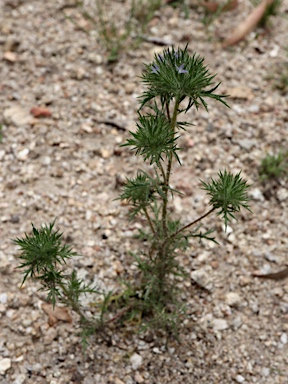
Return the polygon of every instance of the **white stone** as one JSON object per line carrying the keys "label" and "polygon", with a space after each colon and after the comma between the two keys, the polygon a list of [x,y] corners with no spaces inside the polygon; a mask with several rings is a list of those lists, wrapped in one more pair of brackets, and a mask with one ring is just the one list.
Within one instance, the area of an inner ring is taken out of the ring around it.
{"label": "white stone", "polygon": [[280,201],[284,201],[288,199],[288,190],[285,188],[280,188],[277,192],[277,197]]}
{"label": "white stone", "polygon": [[91,220],[93,213],[91,210],[87,210],[85,214],[85,220],[89,221],[90,220]]}
{"label": "white stone", "polygon": [[263,376],[268,377],[270,374],[270,369],[267,367],[263,367],[261,371],[261,372]]}
{"label": "white stone", "polygon": [[259,201],[263,201],[265,200],[263,195],[260,189],[259,188],[255,188],[250,191],[250,194],[254,200]]}
{"label": "white stone", "polygon": [[267,251],[266,253],[265,251],[264,258],[267,260],[271,262],[277,262],[278,260],[278,258],[273,254],[269,251]]}
{"label": "white stone", "polygon": [[280,339],[282,344],[287,344],[287,333],[282,333]]}
{"label": "white stone", "polygon": [[6,304],[7,302],[7,300],[8,298],[6,293],[1,293],[0,296],[0,303],[2,304]]}
{"label": "white stone", "polygon": [[235,330],[239,328],[239,326],[240,328],[242,324],[242,320],[240,316],[237,316],[232,322],[233,327]]}
{"label": "white stone", "polygon": [[201,263],[202,263],[208,260],[211,256],[210,252],[202,251],[201,249],[201,252],[197,258]]}
{"label": "white stone", "polygon": [[213,324],[213,315],[210,313],[209,313],[205,315],[199,320],[199,324],[204,331],[207,331],[207,329],[212,328]]}
{"label": "white stone", "polygon": [[105,148],[101,148],[100,150],[100,154],[103,159],[106,159],[112,156],[112,150],[110,149]]}
{"label": "white stone", "polygon": [[226,329],[229,328],[228,322],[224,319],[213,319],[213,330],[216,331],[221,331]]}
{"label": "white stone", "polygon": [[196,284],[205,289],[209,291],[212,291],[214,286],[212,280],[212,268],[210,267],[211,268],[206,267],[205,269],[203,268],[193,271],[192,271],[190,275],[192,280],[196,282]]}
{"label": "white stone", "polygon": [[233,232],[233,228],[232,227],[228,225],[225,227],[225,225],[222,226],[223,232],[224,230],[227,235],[228,235],[232,233]]}
{"label": "white stone", "polygon": [[10,264],[10,262],[8,258],[4,252],[0,251],[0,269],[3,268],[3,269],[9,266]]}
{"label": "white stone", "polygon": [[24,148],[24,149],[18,152],[17,157],[18,159],[23,161],[26,160],[27,160],[29,152],[29,149],[28,148]]}
{"label": "white stone", "polygon": [[101,75],[102,75],[104,71],[102,66],[97,66],[95,70],[96,74],[100,76]]}
{"label": "white stone", "polygon": [[225,299],[227,304],[231,307],[237,307],[241,304],[242,300],[241,296],[238,293],[234,292],[228,292]]}
{"label": "white stone", "polygon": [[241,375],[237,375],[236,377],[236,381],[239,383],[243,383],[245,380],[245,378]]}
{"label": "white stone", "polygon": [[11,359],[7,358],[3,358],[1,359],[0,360],[0,373],[2,374],[6,372],[7,370],[11,368]]}
{"label": "white stone", "polygon": [[132,366],[133,369],[136,370],[140,368],[142,364],[143,360],[142,356],[136,353],[134,353],[130,358],[130,362]]}
{"label": "white stone", "polygon": [[175,210],[179,215],[183,210],[182,201],[183,200],[179,197],[181,196],[174,196],[173,203]]}
{"label": "white stone", "polygon": [[231,243],[235,243],[236,239],[235,235],[232,233],[228,235],[227,240]]}
{"label": "white stone", "polygon": [[41,161],[44,166],[49,166],[51,163],[51,158],[48,156],[44,156],[46,157],[43,157],[42,161]]}
{"label": "white stone", "polygon": [[103,63],[103,56],[92,52],[88,54],[88,61],[89,61],[95,64],[99,65]]}
{"label": "white stone", "polygon": [[136,372],[134,379],[135,379],[136,383],[140,383],[139,384],[144,382],[144,378],[141,376],[139,372]]}
{"label": "white stone", "polygon": [[26,375],[24,374],[18,374],[15,379],[13,383],[14,384],[23,384],[26,379]]}
{"label": "white stone", "polygon": [[114,380],[114,384],[125,384],[123,381],[116,377]]}
{"label": "white stone", "polygon": [[271,51],[269,53],[270,57],[271,57],[273,58],[278,56],[279,52],[279,46],[277,45],[275,45]]}
{"label": "white stone", "polygon": [[242,148],[248,151],[249,151],[253,148],[252,147],[257,145],[257,141],[253,139],[241,139],[243,140],[239,140],[238,142],[241,147]]}
{"label": "white stone", "polygon": [[4,110],[3,116],[5,124],[11,124],[16,126],[20,126],[28,124],[32,124],[33,118],[30,114],[29,111],[19,106],[14,106]]}

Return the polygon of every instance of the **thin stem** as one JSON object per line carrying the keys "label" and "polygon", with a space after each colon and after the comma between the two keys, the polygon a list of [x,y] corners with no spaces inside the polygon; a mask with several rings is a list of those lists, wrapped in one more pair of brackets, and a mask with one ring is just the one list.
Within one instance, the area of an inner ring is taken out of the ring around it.
{"label": "thin stem", "polygon": [[[169,156],[169,159],[167,167],[166,176],[164,184],[164,190],[165,198],[163,198],[162,219],[162,226],[165,239],[167,236],[167,212],[168,194],[168,190],[171,172],[172,166],[173,155],[172,152]],[[174,135],[176,125],[178,110],[179,104],[179,100],[176,100],[173,113],[171,124],[171,129]],[[167,102],[166,105],[168,104]],[[169,114],[169,109],[168,112]]]}
{"label": "thin stem", "polygon": [[143,208],[143,210],[145,214],[145,216],[152,231],[155,237],[158,238],[158,236],[154,228],[153,224],[146,208]]}
{"label": "thin stem", "polygon": [[157,164],[161,171],[161,172],[163,179],[163,183],[166,184],[166,176],[163,166],[159,160],[159,163]]}
{"label": "thin stem", "polygon": [[207,212],[203,215],[192,222],[184,226],[177,231],[172,234],[168,239],[170,240],[176,236],[180,233],[184,231],[190,227],[194,225],[198,222],[200,221],[212,213],[216,208],[213,207]]}
{"label": "thin stem", "polygon": [[65,286],[66,285],[61,282],[60,281],[59,285],[63,291],[65,296],[69,302],[73,310],[83,319],[88,320],[81,310],[79,304],[72,299],[71,298],[68,291]]}
{"label": "thin stem", "polygon": [[169,121],[171,121],[170,113],[169,108],[169,103],[167,102],[165,103],[166,107],[166,113]]}
{"label": "thin stem", "polygon": [[149,249],[149,252],[148,256],[150,260],[151,262],[152,260],[153,253],[155,250],[155,244],[153,241],[152,244]]}
{"label": "thin stem", "polygon": [[124,309],[117,314],[112,318],[108,320],[107,319],[107,324],[111,323],[112,322],[113,322],[121,317],[127,312],[131,309],[131,305],[130,305],[126,307],[124,307]]}

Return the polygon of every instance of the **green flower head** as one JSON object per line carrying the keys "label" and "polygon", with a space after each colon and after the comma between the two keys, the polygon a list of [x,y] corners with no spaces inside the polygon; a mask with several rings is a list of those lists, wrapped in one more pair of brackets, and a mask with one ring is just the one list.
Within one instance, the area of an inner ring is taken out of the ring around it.
{"label": "green flower head", "polygon": [[189,100],[188,105],[185,109],[186,113],[194,104],[197,109],[202,104],[207,111],[207,105],[204,98],[209,97],[217,100],[228,106],[223,99],[225,96],[213,93],[218,87],[220,83],[215,85],[214,80],[215,75],[211,75],[204,63],[204,59],[194,53],[193,55],[188,54],[187,45],[184,50],[179,48],[176,50],[173,48],[164,50],[162,55],[155,54],[153,62],[145,66],[145,69],[142,75],[142,80],[148,87],[148,89],[141,98],[141,107],[155,98],[159,96],[163,103],[171,100],[174,98],[181,102],[186,98]]}

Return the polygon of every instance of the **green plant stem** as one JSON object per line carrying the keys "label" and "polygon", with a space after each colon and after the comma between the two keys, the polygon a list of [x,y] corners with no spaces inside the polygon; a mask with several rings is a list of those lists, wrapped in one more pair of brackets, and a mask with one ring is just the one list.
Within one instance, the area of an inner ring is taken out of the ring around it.
{"label": "green plant stem", "polygon": [[158,167],[160,168],[163,179],[163,182],[165,185],[166,181],[166,176],[163,166],[159,160]]}
{"label": "green plant stem", "polygon": [[194,225],[212,213],[216,208],[213,207],[207,212],[203,215],[192,222],[184,226],[170,236],[169,237],[167,240],[170,240],[176,236],[180,233],[184,231],[190,227]]}
{"label": "green plant stem", "polygon": [[169,103],[167,102],[165,103],[167,116],[169,121],[171,120],[170,115],[169,107]]}
{"label": "green plant stem", "polygon": [[79,315],[81,319],[85,319],[85,321],[88,321],[87,317],[84,315],[79,305],[75,300],[71,299],[69,293],[64,284],[60,282],[59,285],[63,291],[65,296],[66,297],[68,301],[71,306],[72,310],[73,310]]}
{"label": "green plant stem", "polygon": [[[164,179],[164,190],[165,198],[163,198],[162,219],[162,226],[165,239],[167,236],[167,211],[168,195],[168,191],[170,179],[171,171],[172,167],[173,153],[170,153],[167,168],[165,181]],[[179,105],[179,101],[180,100],[176,99],[172,118],[171,123],[171,130],[173,131],[173,135],[175,133],[175,129],[177,120],[178,109]]]}
{"label": "green plant stem", "polygon": [[143,209],[143,210],[146,218],[151,229],[151,230],[156,238],[158,238],[158,236],[154,228],[153,224],[146,208]]}
{"label": "green plant stem", "polygon": [[68,15],[63,11],[62,12],[65,18],[74,24],[77,28],[83,32],[88,35],[90,35],[89,31],[83,27],[72,17]]}

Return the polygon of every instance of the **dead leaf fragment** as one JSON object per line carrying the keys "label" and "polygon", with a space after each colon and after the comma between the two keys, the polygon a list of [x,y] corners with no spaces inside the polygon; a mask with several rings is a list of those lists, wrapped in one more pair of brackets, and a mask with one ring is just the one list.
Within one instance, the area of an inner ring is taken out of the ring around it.
{"label": "dead leaf fragment", "polygon": [[254,99],[254,95],[251,89],[252,88],[250,88],[246,86],[239,86],[235,87],[226,89],[226,92],[229,96],[231,98],[250,100]]}
{"label": "dead leaf fragment", "polygon": [[5,53],[4,51],[3,58],[7,61],[13,63],[17,61],[18,59],[18,57],[16,53],[11,51],[6,51]]}
{"label": "dead leaf fragment", "polygon": [[49,109],[45,107],[33,107],[30,111],[30,112],[35,118],[46,117],[50,117],[51,115],[51,113]]}
{"label": "dead leaf fragment", "polygon": [[228,11],[233,10],[238,6],[238,0],[229,0],[224,4],[220,4],[219,2],[215,1],[206,1],[200,2],[201,7],[202,6],[210,12],[212,13],[216,13],[217,11],[224,12]]}
{"label": "dead leaf fragment", "polygon": [[288,277],[288,267],[286,267],[286,268],[280,271],[275,273],[263,274],[259,271],[255,271],[251,274],[255,277],[268,279],[275,280],[283,280]]}
{"label": "dead leaf fragment", "polygon": [[42,307],[43,311],[48,315],[49,319],[48,318],[48,323],[50,326],[54,326],[58,321],[61,321],[70,323],[72,322],[72,318],[69,312],[68,308],[55,306],[54,309],[52,304],[44,303],[43,302]]}
{"label": "dead leaf fragment", "polygon": [[249,15],[234,31],[230,37],[226,39],[222,45],[223,48],[236,44],[242,40],[248,34],[255,28],[262,18],[267,8],[274,0],[263,0]]}

